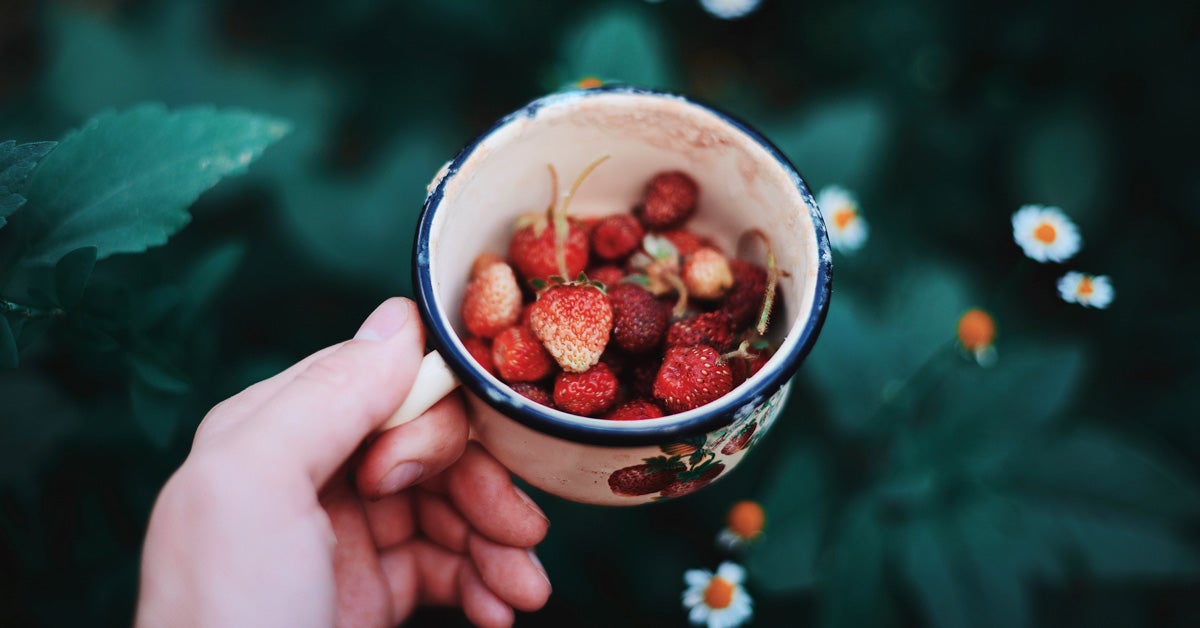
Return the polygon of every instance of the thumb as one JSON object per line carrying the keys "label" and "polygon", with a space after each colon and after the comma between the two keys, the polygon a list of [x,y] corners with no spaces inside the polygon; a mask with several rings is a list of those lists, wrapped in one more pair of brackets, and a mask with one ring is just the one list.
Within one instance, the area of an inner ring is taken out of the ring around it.
{"label": "thumb", "polygon": [[423,354],[424,334],[414,303],[408,299],[392,298],[380,305],[368,318],[354,338],[311,363],[262,405],[254,417],[245,423],[240,445],[247,448],[250,455],[269,458],[272,465],[297,466],[309,475],[315,486],[321,486],[349,457],[364,439],[382,424],[399,406],[410,390]]}

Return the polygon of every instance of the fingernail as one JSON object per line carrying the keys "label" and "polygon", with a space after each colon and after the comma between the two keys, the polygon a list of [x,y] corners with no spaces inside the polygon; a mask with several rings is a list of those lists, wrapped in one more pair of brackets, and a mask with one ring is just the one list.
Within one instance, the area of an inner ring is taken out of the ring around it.
{"label": "fingernail", "polygon": [[548,518],[542,510],[532,499],[532,498],[519,488],[513,487],[516,494],[525,504],[530,510],[544,520],[549,522]]}
{"label": "fingernail", "polygon": [[355,339],[377,341],[389,338],[402,329],[411,317],[411,307],[406,299],[393,298],[386,301],[373,311],[363,324],[355,335]]}
{"label": "fingernail", "polygon": [[547,573],[543,565],[535,553],[534,549],[531,548],[526,551],[530,561],[546,581],[548,585],[551,584]]}
{"label": "fingernail", "polygon": [[423,473],[423,465],[418,462],[404,462],[391,469],[381,480],[378,486],[378,492],[382,495],[388,495],[393,494],[414,483]]}

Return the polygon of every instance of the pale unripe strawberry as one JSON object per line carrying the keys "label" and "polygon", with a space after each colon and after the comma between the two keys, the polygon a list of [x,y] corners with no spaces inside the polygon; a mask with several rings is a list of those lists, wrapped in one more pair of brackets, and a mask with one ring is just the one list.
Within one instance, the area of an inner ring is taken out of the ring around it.
{"label": "pale unripe strawberry", "polygon": [[734,280],[728,261],[721,253],[711,247],[702,247],[690,255],[685,261],[682,271],[682,279],[687,288],[690,297],[707,300],[720,299],[733,286]]}
{"label": "pale unripe strawberry", "polygon": [[483,338],[491,338],[518,321],[521,313],[522,303],[522,295],[513,270],[505,263],[497,261],[487,265],[480,269],[468,285],[463,297],[461,313],[465,325],[471,334]]}

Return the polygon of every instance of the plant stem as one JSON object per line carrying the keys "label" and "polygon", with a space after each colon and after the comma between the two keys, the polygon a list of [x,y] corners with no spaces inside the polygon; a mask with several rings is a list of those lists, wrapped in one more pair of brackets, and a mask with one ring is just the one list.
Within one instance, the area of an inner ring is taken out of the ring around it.
{"label": "plant stem", "polygon": [[28,319],[47,318],[62,318],[67,313],[62,308],[42,309],[15,303],[4,299],[0,299],[0,314],[14,314]]}

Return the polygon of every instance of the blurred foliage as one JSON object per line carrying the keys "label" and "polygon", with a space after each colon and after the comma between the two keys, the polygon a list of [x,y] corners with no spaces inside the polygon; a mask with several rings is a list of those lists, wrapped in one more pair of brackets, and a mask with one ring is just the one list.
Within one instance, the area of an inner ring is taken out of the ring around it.
{"label": "blurred foliage", "polygon": [[[384,297],[409,291],[408,252],[426,181],[473,134],[533,97],[587,75],[679,90],[724,107],[758,127],[793,159],[815,189],[837,183],[857,192],[873,234],[862,251],[837,258],[835,298],[820,343],[802,369],[784,417],[739,472],[692,498],[636,510],[602,510],[542,497],[554,526],[541,554],[557,587],[549,608],[522,621],[547,625],[682,625],[682,572],[723,559],[713,540],[728,504],[752,496],[767,508],[767,531],[745,556],[759,625],[1195,625],[1200,618],[1196,526],[1200,502],[1200,410],[1196,294],[1186,288],[1199,273],[1200,209],[1195,104],[1200,101],[1200,7],[1181,2],[1148,5],[864,0],[818,4],[769,0],[742,21],[717,21],[689,0],[346,2],[107,0],[0,3],[0,300],[0,581],[0,625],[127,624],[133,606],[141,534],[156,492],[188,450],[192,429],[212,404],[346,334]],[[1022,203],[1058,204],[1080,223],[1085,245],[1069,267],[1112,275],[1118,298],[1107,311],[1088,311],[1059,301],[1052,285],[1065,268],[1026,261],[1011,240],[1010,215]],[[998,321],[997,366],[984,370],[963,358],[954,343],[954,322],[971,306],[985,307]],[[461,622],[455,613],[426,610],[414,625]]]}

